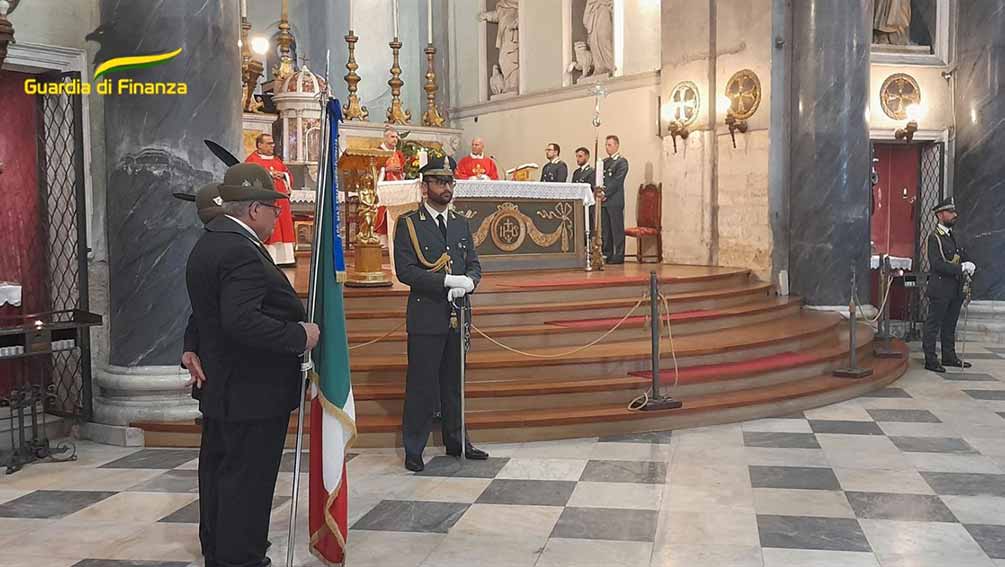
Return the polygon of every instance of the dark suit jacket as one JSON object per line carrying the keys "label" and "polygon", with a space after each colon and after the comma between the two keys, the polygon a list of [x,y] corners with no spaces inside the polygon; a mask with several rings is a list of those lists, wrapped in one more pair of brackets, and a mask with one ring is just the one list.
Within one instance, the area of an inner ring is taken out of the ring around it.
{"label": "dark suit jacket", "polygon": [[540,181],[545,182],[565,182],[568,178],[568,167],[564,161],[560,161],[556,163],[548,162],[543,166]]}
{"label": "dark suit jacket", "polygon": [[590,185],[591,189],[595,189],[595,168],[588,164],[578,168],[573,172],[571,182],[574,183],[586,183]]}
{"label": "dark suit jacket", "polygon": [[606,197],[604,207],[623,208],[625,203],[624,192],[624,185],[629,169],[629,164],[626,158],[620,157],[616,160],[610,157],[603,159],[604,171],[604,190]]}
{"label": "dark suit jacket", "polygon": [[[927,238],[927,253],[930,266],[926,293],[927,297],[942,299],[951,299],[962,293],[962,285],[963,275],[961,264],[969,259],[961,242],[957,241],[956,231],[952,230],[947,234],[937,227]],[[952,262],[955,255],[959,255],[959,262]]]}
{"label": "dark suit jacket", "polygon": [[412,220],[423,257],[429,262],[435,263],[445,251],[452,259],[452,274],[469,276],[478,286],[481,276],[481,266],[467,219],[453,212],[448,213],[446,241],[443,237],[437,225],[421,203],[419,209],[398,217],[394,239],[395,268],[397,279],[410,288],[406,312],[407,333],[422,335],[440,335],[449,333],[449,322],[452,309],[447,300],[448,289],[444,287],[445,271],[431,272],[418,258],[407,227],[407,218]]}
{"label": "dark suit jacket", "polygon": [[286,277],[263,248],[240,226],[228,217],[221,216],[210,222],[189,256],[186,272],[186,281],[193,312],[185,339],[185,348],[199,354],[207,380],[201,392],[200,409],[205,416],[226,421],[242,421],[286,416],[299,405],[301,369],[300,356],[306,348],[306,332],[298,322],[306,320],[305,308]]}

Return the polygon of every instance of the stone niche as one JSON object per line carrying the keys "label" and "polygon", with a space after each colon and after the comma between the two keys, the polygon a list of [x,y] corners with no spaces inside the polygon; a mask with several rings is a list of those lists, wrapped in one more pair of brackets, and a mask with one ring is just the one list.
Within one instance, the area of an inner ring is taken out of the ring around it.
{"label": "stone niche", "polygon": [[570,43],[567,47],[571,54],[570,64],[565,71],[571,75],[573,84],[590,83],[606,80],[615,73],[614,18],[613,9],[614,0],[570,0],[571,20]]}

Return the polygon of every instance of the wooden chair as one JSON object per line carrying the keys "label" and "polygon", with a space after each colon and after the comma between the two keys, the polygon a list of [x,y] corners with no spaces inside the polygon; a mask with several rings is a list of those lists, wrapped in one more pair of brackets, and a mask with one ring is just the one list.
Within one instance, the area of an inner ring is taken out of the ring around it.
{"label": "wooden chair", "polygon": [[[661,218],[662,214],[661,203],[661,192],[662,184],[654,184],[650,183],[641,185],[638,193],[636,217],[636,227],[625,228],[625,235],[638,239],[637,254],[638,263],[645,263],[647,258],[653,259],[655,263],[662,263],[662,255]],[[644,250],[647,239],[655,239],[656,249],[656,255],[645,255]]]}

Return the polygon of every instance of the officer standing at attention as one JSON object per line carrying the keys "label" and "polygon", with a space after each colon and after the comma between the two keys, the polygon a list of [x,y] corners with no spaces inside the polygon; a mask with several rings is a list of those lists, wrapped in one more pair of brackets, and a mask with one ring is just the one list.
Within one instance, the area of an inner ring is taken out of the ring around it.
{"label": "officer standing at attention", "polygon": [[[946,366],[969,368],[972,364],[961,361],[956,352],[955,341],[957,323],[964,299],[964,280],[974,275],[976,267],[968,258],[961,241],[953,228],[959,218],[952,197],[942,201],[932,209],[939,223],[927,240],[926,248],[930,267],[926,294],[929,299],[929,306],[924,328],[923,345],[925,357],[925,369],[944,374]],[[935,352],[936,335],[940,335],[942,354],[941,364]]]}
{"label": "officer standing at attention", "polygon": [[459,457],[463,446],[467,459],[485,460],[489,454],[472,446],[465,433],[463,441],[460,434],[461,416],[460,356],[462,345],[462,335],[454,303],[462,302],[469,307],[468,294],[473,293],[481,277],[481,268],[467,219],[449,210],[454,188],[453,160],[447,157],[433,157],[421,170],[424,200],[417,210],[402,215],[397,222],[394,246],[396,277],[410,287],[406,315],[408,365],[402,429],[406,469],[415,472],[424,470],[422,454],[427,442],[438,398],[442,414],[441,431],[447,455]]}

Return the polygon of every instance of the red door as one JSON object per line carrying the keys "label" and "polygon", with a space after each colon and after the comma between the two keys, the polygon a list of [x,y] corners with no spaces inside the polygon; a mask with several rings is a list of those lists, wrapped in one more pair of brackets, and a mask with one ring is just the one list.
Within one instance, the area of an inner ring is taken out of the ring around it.
{"label": "red door", "polygon": [[[914,257],[917,235],[916,203],[920,189],[920,145],[899,143],[877,144],[875,145],[876,167],[880,182],[872,188],[871,238],[873,245],[873,254],[910,258]],[[907,295],[898,280],[891,291],[890,313],[892,319],[907,319]],[[874,274],[872,303],[878,306],[881,300],[878,296],[879,286]]]}

